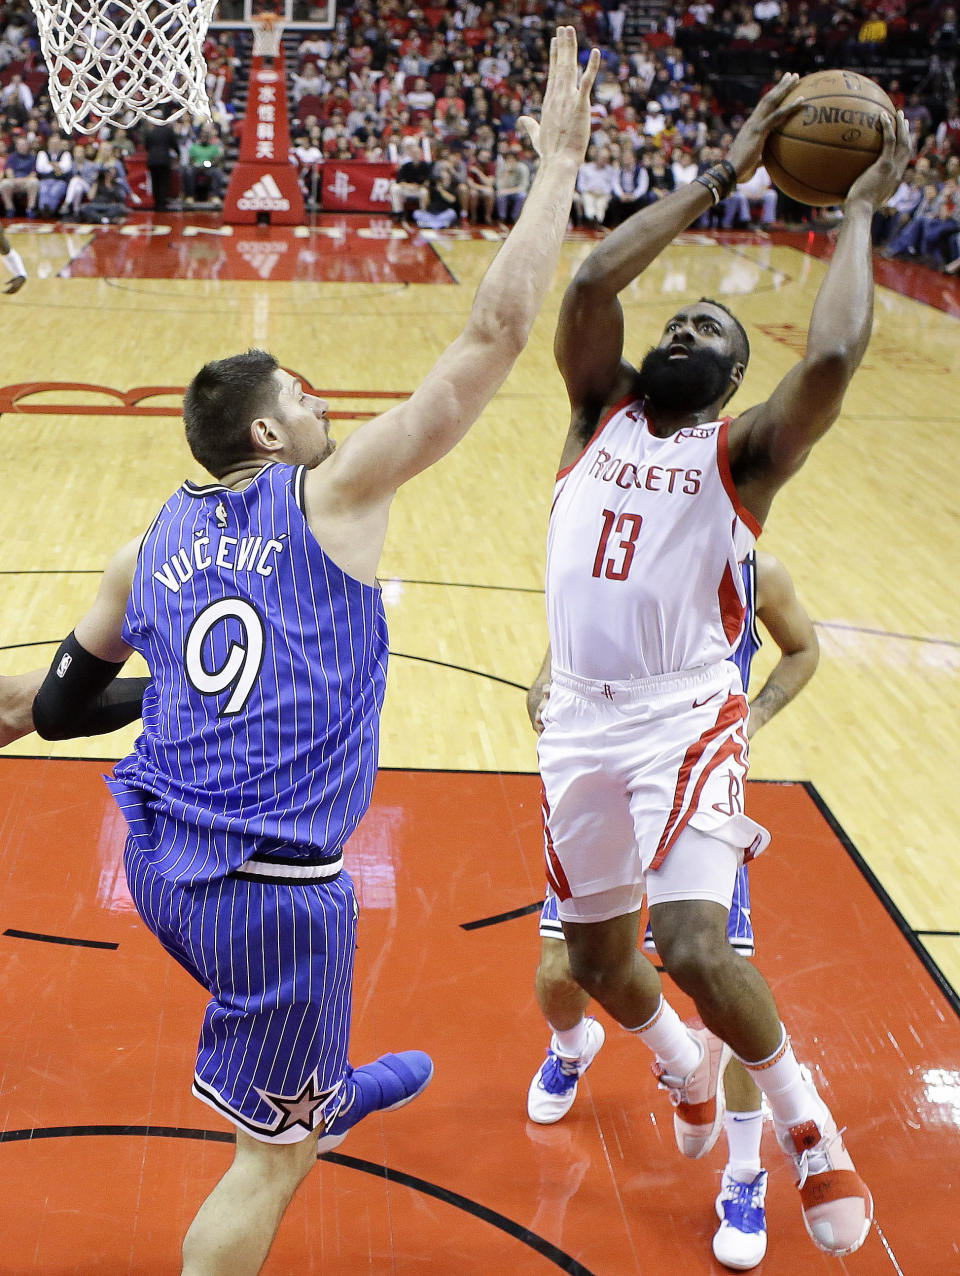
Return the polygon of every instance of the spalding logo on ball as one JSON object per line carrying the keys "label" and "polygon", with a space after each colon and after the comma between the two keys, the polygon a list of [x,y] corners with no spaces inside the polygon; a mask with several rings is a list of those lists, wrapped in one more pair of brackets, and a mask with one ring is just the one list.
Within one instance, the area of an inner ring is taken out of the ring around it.
{"label": "spalding logo on ball", "polygon": [[775,185],[786,195],[807,205],[823,206],[840,203],[857,177],[876,160],[884,143],[880,115],[886,113],[896,129],[896,110],[883,88],[868,78],[848,70],[825,70],[803,77],[783,101],[784,107],[802,96],[804,103],[767,137],[762,161]]}

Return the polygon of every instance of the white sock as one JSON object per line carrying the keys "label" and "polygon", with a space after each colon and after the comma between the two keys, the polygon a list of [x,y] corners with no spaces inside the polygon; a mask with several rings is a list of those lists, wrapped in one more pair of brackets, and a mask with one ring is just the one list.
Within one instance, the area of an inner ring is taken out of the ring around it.
{"label": "white sock", "polygon": [[586,1018],[582,1018],[572,1029],[562,1031],[554,1029],[558,1047],[561,1054],[570,1058],[576,1058],[583,1054],[587,1044],[588,1036],[588,1026]]}
{"label": "white sock", "polygon": [[763,1114],[761,1110],[746,1112],[732,1112],[728,1110],[724,1118],[724,1126],[728,1147],[727,1169],[733,1177],[742,1182],[751,1182],[761,1170],[760,1148],[763,1125]]}
{"label": "white sock", "polygon": [[12,276],[17,277],[26,275],[26,271],[22,260],[19,253],[12,249],[9,253],[0,257],[3,265],[7,272]]}
{"label": "white sock", "polygon": [[657,1010],[647,1023],[627,1030],[640,1037],[669,1074],[685,1078],[699,1063],[701,1056],[701,1045],[692,1036],[675,1011],[661,995]]}
{"label": "white sock", "polygon": [[781,1043],[768,1058],[755,1061],[741,1060],[753,1079],[768,1099],[776,1126],[783,1130],[811,1119],[819,1119],[822,1114],[818,1108],[816,1092],[805,1080],[784,1028],[781,1023]]}

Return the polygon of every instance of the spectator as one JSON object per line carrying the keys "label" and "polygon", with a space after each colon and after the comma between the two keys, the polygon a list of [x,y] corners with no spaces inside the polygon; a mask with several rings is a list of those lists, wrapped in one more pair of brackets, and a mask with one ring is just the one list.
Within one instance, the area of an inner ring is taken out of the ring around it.
{"label": "spectator", "polygon": [[495,168],[491,151],[487,149],[481,149],[476,152],[476,158],[467,162],[468,214],[470,222],[487,224],[492,223],[494,215],[495,183]]}
{"label": "spectator", "polygon": [[888,34],[887,25],[879,11],[871,10],[861,24],[858,31],[857,40],[860,44],[877,45],[885,42]]}
{"label": "spectator", "polygon": [[153,206],[155,212],[167,212],[173,164],[179,157],[177,137],[173,126],[168,122],[169,108],[164,112],[164,119],[162,123],[149,124],[144,128],[143,141],[146,157],[146,163],[150,178]]}
{"label": "spectator", "polygon": [[5,107],[18,104],[27,114],[34,108],[34,100],[32,92],[28,86],[23,82],[22,77],[19,73],[14,73],[7,84],[0,93],[0,103]]}
{"label": "spectator", "polygon": [[667,167],[665,157],[661,152],[657,151],[651,156],[648,172],[648,204],[658,200],[675,188],[672,172]]}
{"label": "spectator", "polygon": [[639,160],[633,145],[629,141],[622,146],[619,164],[616,166],[612,189],[614,202],[610,217],[614,225],[618,224],[640,208],[645,204],[649,188],[649,173]]}
{"label": "spectator", "polygon": [[455,224],[458,219],[458,198],[453,174],[447,161],[437,161],[427,181],[426,188],[421,207],[413,211],[413,219],[420,228],[443,229]]}
{"label": "spectator", "polygon": [[901,255],[911,257],[917,255],[921,231],[924,221],[938,218],[940,205],[939,192],[935,182],[927,181],[923,186],[921,199],[909,217],[891,236],[881,254],[885,258],[896,257]]}
{"label": "spectator", "polygon": [[99,172],[99,166],[96,160],[97,147],[95,143],[75,144],[72,150],[72,175],[69,179],[59,215],[76,217],[83,200],[89,195]]}
{"label": "spectator", "polygon": [[911,131],[915,129],[922,134],[927,132],[931,126],[931,116],[928,107],[922,102],[918,93],[914,92],[909,95],[907,104],[903,109],[904,116],[911,126]]}
{"label": "spectator", "polygon": [[465,116],[467,112],[467,106],[465,100],[457,90],[457,78],[449,75],[446,79],[443,94],[440,98],[436,100],[434,110],[435,116],[442,119],[451,108],[455,109],[461,116]]}
{"label": "spectator", "polygon": [[293,148],[293,154],[298,170],[298,180],[302,193],[309,204],[317,204],[324,153],[316,139],[312,141],[308,134],[302,134],[296,138]]}
{"label": "spectator", "polygon": [[71,155],[61,135],[55,132],[50,134],[46,148],[38,151],[36,157],[36,172],[39,182],[37,204],[38,211],[42,214],[56,215],[65,196],[70,175],[73,167]]}
{"label": "spectator", "polygon": [[7,155],[0,184],[0,196],[7,216],[13,216],[15,196],[22,195],[26,200],[27,216],[32,219],[35,215],[35,210],[39,187],[39,180],[36,173],[36,158],[30,148],[29,140],[26,135],[21,133],[15,138],[13,151]]}
{"label": "spectator", "polygon": [[960,155],[960,106],[956,97],[947,102],[946,116],[937,126],[935,140],[938,153],[950,155]]}
{"label": "spectator", "polygon": [[586,160],[580,166],[577,177],[576,188],[584,219],[589,224],[598,227],[604,223],[608,207],[613,196],[616,171],[612,165],[610,151],[607,147],[598,148],[591,146],[588,150]]}
{"label": "spectator", "polygon": [[645,137],[656,138],[661,134],[666,126],[666,121],[663,110],[659,102],[651,99],[647,104],[645,117],[642,128],[643,133]]}
{"label": "spectator", "polygon": [[29,57],[31,52],[27,39],[27,30],[25,26],[17,26],[12,20],[3,32],[0,42],[0,68],[4,68],[14,62],[24,62]]}
{"label": "spectator", "polygon": [[683,146],[673,152],[675,157],[671,162],[670,167],[674,181],[674,189],[689,184],[695,180],[700,171],[696,160],[689,146]]}
{"label": "spectator", "polygon": [[225,179],[222,171],[223,157],[223,147],[210,125],[203,125],[197,139],[188,148],[187,163],[181,174],[184,192],[184,203],[189,206],[194,203],[198,189],[204,187],[210,203],[220,204]]}
{"label": "spectator", "polygon": [[427,185],[431,172],[431,163],[424,158],[419,142],[412,138],[406,138],[402,145],[402,161],[390,188],[391,209],[394,217],[401,219],[408,204],[415,203],[417,208],[422,207],[427,195]]}
{"label": "spectator", "polygon": [[875,246],[882,247],[892,232],[907,221],[921,201],[923,194],[923,184],[922,177],[915,174],[906,174],[887,203],[874,213],[871,230],[872,240]]}
{"label": "spectator", "polygon": [[294,102],[298,103],[304,96],[322,96],[326,91],[328,86],[321,77],[315,64],[311,61],[306,63],[303,69],[299,74],[295,73],[292,78],[292,93]]}
{"label": "spectator", "polygon": [[610,40],[614,47],[620,44],[623,37],[623,31],[627,15],[627,8],[623,0],[612,0],[611,7],[607,9],[606,15],[609,31]]}
{"label": "spectator", "polygon": [[113,175],[113,183],[111,190],[116,192],[122,199],[126,200],[130,198],[130,191],[122,158],[116,152],[112,142],[103,141],[99,146],[96,155],[97,164],[101,170],[109,169]]}
{"label": "spectator", "polygon": [[946,248],[950,239],[960,228],[957,218],[958,199],[956,183],[950,181],[939,190],[933,182],[924,186],[922,199],[909,220],[895,233],[881,255],[887,257],[903,256],[917,259],[925,264],[943,265],[942,250]]}
{"label": "spectator", "polygon": [[733,40],[746,41],[752,43],[756,42],[763,33],[759,23],[748,8],[744,7],[738,10],[738,20],[733,32]]}
{"label": "spectator", "polygon": [[722,228],[729,230],[738,219],[743,225],[751,224],[751,207],[755,202],[760,204],[760,228],[765,228],[771,224],[776,216],[777,204],[777,193],[766,169],[761,164],[746,182],[739,183],[729,198],[723,201]]}
{"label": "spectator", "polygon": [[330,39],[323,32],[316,32],[308,35],[300,44],[297,51],[298,60],[302,66],[306,58],[318,58],[324,62],[331,56],[332,46]]}
{"label": "spectator", "polygon": [[416,78],[414,88],[406,94],[407,102],[411,110],[415,112],[428,113],[432,112],[436,102],[436,98],[434,94],[429,88],[425,79],[421,76]]}
{"label": "spectator", "polygon": [[526,165],[521,162],[516,151],[509,151],[503,159],[502,163],[498,161],[495,179],[495,205],[497,220],[510,226],[515,222],[525,201],[530,185],[530,172]]}
{"label": "spectator", "polygon": [[80,222],[106,224],[121,220],[127,215],[127,209],[123,190],[117,180],[115,166],[109,165],[99,169],[88,198],[79,210],[78,218]]}
{"label": "spectator", "polygon": [[135,142],[129,135],[125,128],[116,128],[110,138],[110,144],[115,155],[122,161],[127,160],[137,149]]}

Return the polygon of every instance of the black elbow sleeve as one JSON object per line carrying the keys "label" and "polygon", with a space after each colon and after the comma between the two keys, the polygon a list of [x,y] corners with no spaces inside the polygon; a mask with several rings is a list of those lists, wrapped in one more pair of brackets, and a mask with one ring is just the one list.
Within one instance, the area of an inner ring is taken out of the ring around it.
{"label": "black elbow sleeve", "polygon": [[46,740],[61,740],[86,735],[99,734],[117,729],[140,716],[143,692],[150,681],[145,678],[115,680],[123,665],[102,660],[85,650],[72,632],[60,646],[33,703],[33,718],[36,731]]}

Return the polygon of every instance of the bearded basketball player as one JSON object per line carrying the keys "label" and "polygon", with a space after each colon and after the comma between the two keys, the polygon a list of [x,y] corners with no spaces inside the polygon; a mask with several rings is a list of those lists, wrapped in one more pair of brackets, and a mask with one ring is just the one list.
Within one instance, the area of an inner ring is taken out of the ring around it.
{"label": "bearded basketball player", "polygon": [[[739,867],[765,847],[770,836],[743,809],[747,765],[747,706],[739,671],[730,660],[742,630],[746,602],[739,566],[754,544],[777,491],[797,470],[840,411],[844,393],[867,347],[872,320],[871,216],[895,188],[909,157],[908,127],[883,120],[883,152],[849,190],[836,246],[813,309],[805,354],[766,401],[730,420],[720,414],[745,374],[750,348],[744,328],[722,303],[703,298],[681,307],[637,369],[623,358],[624,321],[618,295],[686,228],[758,167],[764,141],[797,77],[788,75],[762,99],[717,166],[626,221],[589,254],[565,294],[554,345],[572,409],[548,526],[546,596],[553,672],[538,749],[543,788],[547,870],[576,982],[653,1053],[659,1082],[673,1102],[675,1139],[685,1157],[703,1157],[719,1135],[724,1110],[717,1084],[732,1050],[768,1098],[779,1144],[795,1169],[805,1227],[817,1247],[840,1256],[862,1246],[872,1220],[872,1202],[825,1104],[802,1072],[769,989],[760,974],[727,940],[728,914]],[[694,1002],[705,1028],[690,1029],[662,997],[658,973],[637,951],[639,909],[646,894],[655,944],[667,973]]]}

